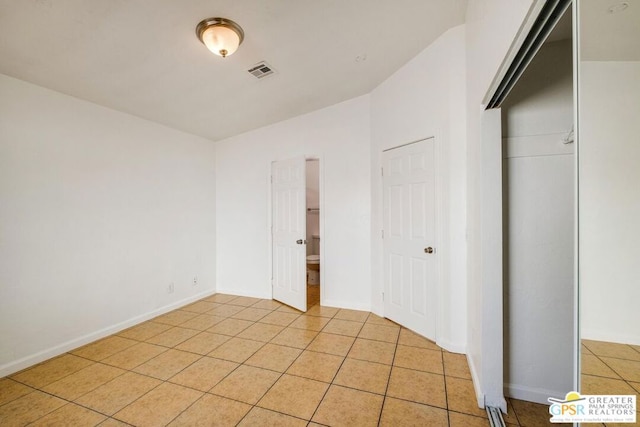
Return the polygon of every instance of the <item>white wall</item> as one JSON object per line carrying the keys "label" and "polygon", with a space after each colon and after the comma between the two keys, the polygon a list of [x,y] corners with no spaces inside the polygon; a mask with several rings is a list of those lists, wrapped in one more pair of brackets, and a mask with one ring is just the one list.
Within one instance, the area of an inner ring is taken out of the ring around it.
{"label": "white wall", "polygon": [[[211,142],[5,76],[0,75],[0,264],[0,377],[105,335],[215,289],[215,199],[214,152]],[[170,282],[175,282],[175,293],[166,293]],[[193,276],[198,276],[198,286],[191,285]]]}
{"label": "white wall", "polygon": [[575,167],[574,144],[563,144],[573,124],[572,40],[544,44],[502,106],[503,122],[505,182],[505,272],[504,373],[505,391],[510,397],[546,404],[548,396],[562,398],[573,388],[574,304],[574,287]]}
{"label": "white wall", "polygon": [[638,252],[640,237],[640,166],[640,62],[581,62],[579,66],[579,142],[580,146],[579,183],[581,331],[582,338],[640,345],[640,311],[637,306],[640,299]]}
{"label": "white wall", "polygon": [[221,141],[216,145],[217,203],[217,291],[267,298],[271,298],[270,267],[270,186],[269,181],[271,162],[303,155],[320,159],[320,208],[322,300],[323,305],[367,310],[371,308],[370,212],[370,165],[369,96],[363,96],[324,109]]}
{"label": "white wall", "polygon": [[380,296],[383,290],[382,229],[382,200],[381,165],[382,151],[391,148],[429,137],[435,137],[437,154],[438,182],[441,198],[438,211],[441,232],[436,245],[440,272],[440,284],[437,340],[440,345],[452,351],[464,352],[466,345],[466,285],[465,264],[466,256],[465,233],[466,164],[465,147],[465,90],[464,25],[448,31],[374,90],[371,95],[371,164],[372,224],[371,236],[372,246],[372,290],[373,312],[383,314],[383,302]]}
{"label": "white wall", "polygon": [[482,244],[481,225],[483,165],[482,161],[481,126],[483,114],[482,102],[490,86],[530,10],[535,0],[485,0],[468,2],[466,20],[467,151],[467,244],[468,318],[467,353],[479,404],[506,407],[503,397],[502,360],[495,357],[495,351],[502,351],[502,285],[500,281],[485,284],[482,279]]}

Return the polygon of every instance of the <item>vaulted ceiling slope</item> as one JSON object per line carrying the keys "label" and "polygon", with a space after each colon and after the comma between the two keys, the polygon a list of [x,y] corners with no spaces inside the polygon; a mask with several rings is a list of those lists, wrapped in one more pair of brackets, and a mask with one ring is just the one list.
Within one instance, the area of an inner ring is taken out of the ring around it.
{"label": "vaulted ceiling slope", "polygon": [[[0,0],[0,73],[207,138],[214,141],[334,104],[369,92],[447,30],[464,22],[467,0],[111,0]],[[235,54],[225,59],[211,54],[195,36],[195,27],[202,19],[216,16],[233,19],[245,30],[245,41]],[[247,72],[248,68],[261,61],[266,61],[276,70],[275,74],[259,80]]]}

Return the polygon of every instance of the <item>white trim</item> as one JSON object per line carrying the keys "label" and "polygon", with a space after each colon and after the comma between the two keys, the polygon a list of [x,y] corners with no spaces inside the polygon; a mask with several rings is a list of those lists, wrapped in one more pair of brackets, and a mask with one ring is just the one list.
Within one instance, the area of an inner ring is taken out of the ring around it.
{"label": "white trim", "polygon": [[[322,305],[324,306],[338,308],[348,309],[355,310],[366,311],[371,312],[371,307],[370,305],[351,302],[346,302],[338,300],[326,299]],[[322,290],[322,283],[321,285],[320,285]]]}
{"label": "white trim", "polygon": [[511,398],[537,403],[549,406],[548,398],[551,397],[562,400],[565,398],[566,391],[558,391],[541,388],[528,387],[511,384],[505,384],[505,394]]}
{"label": "white trim", "polygon": [[452,353],[465,354],[466,354],[467,350],[466,347],[466,343],[457,343],[451,342],[447,340],[438,340],[436,343],[438,346]]}
{"label": "white trim", "polygon": [[0,377],[4,377],[34,365],[65,353],[95,341],[101,339],[138,324],[194,302],[206,297],[221,292],[213,290],[208,290],[193,296],[189,297],[127,320],[68,341],[47,349],[0,366]]}
{"label": "white trim", "polygon": [[492,98],[506,74],[509,68],[513,62],[540,13],[547,0],[534,0],[521,26],[508,51],[483,98],[482,105],[485,106],[490,102]]}
{"label": "white trim", "polygon": [[218,286],[217,293],[227,294],[229,295],[249,297],[255,298],[266,299],[271,299],[271,292],[249,292],[237,289],[237,287],[231,287],[227,288]]}
{"label": "white trim", "polygon": [[480,388],[481,382],[479,378],[478,372],[476,371],[476,367],[470,354],[467,353],[466,357],[468,366],[469,366],[472,380],[472,384],[473,384],[476,397],[477,404],[479,408],[484,408],[485,397],[484,393]]}

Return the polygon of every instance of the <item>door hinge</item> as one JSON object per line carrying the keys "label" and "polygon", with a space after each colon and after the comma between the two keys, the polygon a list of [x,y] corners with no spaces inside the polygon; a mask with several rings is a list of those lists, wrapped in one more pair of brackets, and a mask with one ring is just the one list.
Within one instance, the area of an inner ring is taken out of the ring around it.
{"label": "door hinge", "polygon": [[273,175],[271,175],[270,178],[270,182],[273,183]]}
{"label": "door hinge", "polygon": [[381,167],[381,176],[384,176],[384,169],[385,168]]}
{"label": "door hinge", "polygon": [[383,240],[384,238],[384,230],[381,230],[381,236]]}

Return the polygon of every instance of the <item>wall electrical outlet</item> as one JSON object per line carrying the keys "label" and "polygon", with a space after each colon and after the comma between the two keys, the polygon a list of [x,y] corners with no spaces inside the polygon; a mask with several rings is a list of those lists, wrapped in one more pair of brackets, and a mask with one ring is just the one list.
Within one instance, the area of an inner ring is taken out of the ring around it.
{"label": "wall electrical outlet", "polygon": [[174,291],[174,283],[172,282],[168,285],[167,289],[167,293],[173,293]]}
{"label": "wall electrical outlet", "polygon": [[193,286],[196,286],[198,283],[198,277],[196,276],[193,277],[193,283],[192,281]]}

